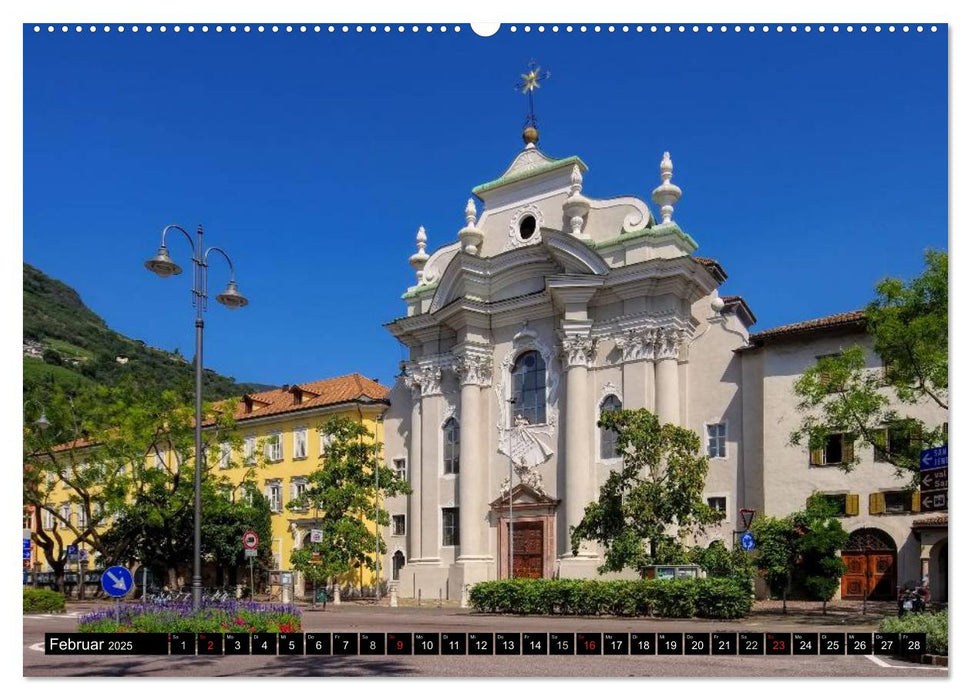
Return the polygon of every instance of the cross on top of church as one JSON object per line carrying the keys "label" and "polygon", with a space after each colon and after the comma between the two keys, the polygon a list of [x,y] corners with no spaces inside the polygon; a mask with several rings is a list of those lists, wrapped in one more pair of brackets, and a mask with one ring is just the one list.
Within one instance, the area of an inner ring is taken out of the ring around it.
{"label": "cross on top of church", "polygon": [[527,145],[538,142],[539,137],[534,109],[533,92],[539,88],[541,81],[548,79],[551,75],[550,71],[543,71],[539,65],[534,60],[530,60],[527,72],[521,75],[521,80],[516,84],[516,88],[528,97],[528,112],[524,125],[523,138]]}

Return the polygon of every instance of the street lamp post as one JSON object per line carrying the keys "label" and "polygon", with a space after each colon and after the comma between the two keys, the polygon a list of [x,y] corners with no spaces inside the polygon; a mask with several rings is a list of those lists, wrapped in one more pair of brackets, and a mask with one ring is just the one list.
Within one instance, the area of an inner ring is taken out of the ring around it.
{"label": "street lamp post", "polygon": [[156,256],[145,262],[145,267],[161,277],[181,274],[181,269],[169,256],[165,242],[166,234],[173,229],[179,231],[184,235],[192,250],[193,276],[193,305],[196,309],[195,333],[195,448],[194,499],[193,567],[192,586],[192,608],[195,612],[201,608],[202,588],[201,565],[201,478],[203,454],[201,434],[202,426],[203,314],[207,306],[208,259],[211,252],[219,253],[228,263],[230,270],[230,280],[225,290],[216,297],[217,301],[232,310],[246,306],[249,301],[237,291],[233,261],[222,248],[216,247],[203,248],[203,230],[200,225],[197,229],[195,242],[185,229],[177,225],[168,225],[161,232],[161,243]]}

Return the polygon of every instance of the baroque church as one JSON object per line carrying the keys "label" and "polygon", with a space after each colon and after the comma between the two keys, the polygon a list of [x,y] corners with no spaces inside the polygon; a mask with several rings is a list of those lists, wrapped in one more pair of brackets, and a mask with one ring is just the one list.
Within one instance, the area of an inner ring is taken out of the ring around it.
{"label": "baroque church", "polygon": [[[404,294],[405,313],[385,326],[408,349],[384,419],[385,459],[411,484],[412,495],[387,499],[393,523],[386,537],[390,549],[382,566],[404,597],[463,599],[469,584],[510,576],[556,578],[595,578],[602,558],[593,542],[573,554],[569,534],[611,471],[619,466],[611,434],[595,425],[602,410],[647,408],[662,420],[697,432],[711,461],[704,495],[709,505],[727,513],[722,525],[706,531],[702,545],[719,538],[729,546],[742,528],[740,507],[779,516],[800,509],[813,491],[826,491],[844,500],[847,529],[871,544],[860,567],[879,567],[887,596],[900,579],[946,574],[946,521],[922,525],[909,503],[902,519],[872,514],[873,494],[897,493],[906,487],[888,466],[871,461],[848,475],[787,441],[798,420],[790,385],[819,356],[867,339],[860,314],[846,314],[749,334],[756,319],[743,298],[718,293],[728,276],[716,260],[696,255],[700,245],[678,223],[674,210],[681,196],[670,155],[664,152],[652,203],[629,195],[597,200],[583,194],[588,167],[578,156],[555,158],[538,149],[538,131],[532,125],[523,131],[524,147],[499,177],[474,187],[457,237],[429,253],[425,229],[417,230],[417,251],[409,258],[417,280]],[[849,598],[874,585],[869,574],[855,584],[848,573],[841,592]],[[861,492],[872,509],[861,518],[858,503]],[[891,559],[868,559],[878,549]]]}

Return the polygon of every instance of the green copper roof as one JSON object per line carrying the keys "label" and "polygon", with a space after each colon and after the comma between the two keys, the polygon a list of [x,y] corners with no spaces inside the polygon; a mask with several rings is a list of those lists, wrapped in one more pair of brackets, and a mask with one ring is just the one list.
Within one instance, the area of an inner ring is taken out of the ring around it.
{"label": "green copper roof", "polygon": [[412,287],[402,295],[402,299],[407,299],[416,297],[425,292],[434,289],[438,286],[438,282],[434,282],[434,283],[419,285]]}
{"label": "green copper roof", "polygon": [[658,224],[651,228],[646,228],[637,230],[630,233],[625,233],[607,240],[598,242],[588,241],[587,245],[596,250],[602,249],[608,247],[622,244],[645,237],[659,237],[671,234],[679,236],[692,246],[695,251],[698,247],[697,242],[688,234],[680,229],[674,222],[666,224]]}
{"label": "green copper roof", "polygon": [[477,196],[487,191],[528,178],[545,173],[567,166],[576,164],[584,171],[588,170],[588,166],[577,156],[571,156],[566,158],[540,163],[511,174],[477,186],[471,192]]}

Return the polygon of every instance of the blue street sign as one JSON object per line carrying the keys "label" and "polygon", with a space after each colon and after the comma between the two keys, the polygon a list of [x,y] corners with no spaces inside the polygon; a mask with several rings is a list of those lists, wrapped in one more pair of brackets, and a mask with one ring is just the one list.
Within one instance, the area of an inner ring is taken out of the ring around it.
{"label": "blue street sign", "polygon": [[68,561],[76,561],[78,557],[78,544],[72,544],[68,545],[66,550]]}
{"label": "blue street sign", "polygon": [[755,547],[756,542],[753,534],[749,530],[742,533],[740,538],[740,542],[743,549],[747,551],[752,551]]}
{"label": "blue street sign", "polygon": [[32,545],[30,538],[23,538],[23,559],[28,561],[31,557]]}
{"label": "blue street sign", "polygon": [[127,568],[120,566],[113,566],[106,569],[101,578],[101,585],[106,594],[115,597],[121,597],[127,594],[131,589],[133,585],[133,580],[131,572]]}
{"label": "blue street sign", "polygon": [[948,466],[948,446],[944,445],[920,451],[920,470],[934,469]]}

